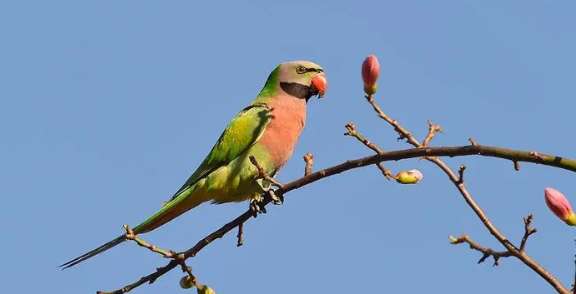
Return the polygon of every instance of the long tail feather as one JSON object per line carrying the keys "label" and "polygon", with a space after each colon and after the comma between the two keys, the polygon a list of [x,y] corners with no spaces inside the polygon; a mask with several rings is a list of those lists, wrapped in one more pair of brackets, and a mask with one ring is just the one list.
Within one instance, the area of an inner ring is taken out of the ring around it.
{"label": "long tail feather", "polygon": [[[133,232],[136,234],[141,234],[152,231],[192,208],[197,206],[207,200],[199,195],[191,195],[194,190],[194,186],[191,186],[179,193],[177,197],[165,204],[159,211],[139,225],[133,228]],[[105,251],[118,245],[127,240],[125,235],[122,235],[103,245],[69,261],[59,266],[62,269],[66,269],[84,261]]]}
{"label": "long tail feather", "polygon": [[207,200],[202,195],[194,194],[195,190],[194,186],[185,189],[180,192],[177,197],[165,203],[161,209],[153,215],[137,226],[133,228],[134,233],[139,234],[150,232],[184,213],[185,212],[199,205]]}
{"label": "long tail feather", "polygon": [[59,266],[62,270],[73,266],[84,261],[105,251],[116,246],[125,241],[126,241],[126,239],[125,235],[122,235],[111,241],[106,243],[103,245],[82,255],[67,262]]}

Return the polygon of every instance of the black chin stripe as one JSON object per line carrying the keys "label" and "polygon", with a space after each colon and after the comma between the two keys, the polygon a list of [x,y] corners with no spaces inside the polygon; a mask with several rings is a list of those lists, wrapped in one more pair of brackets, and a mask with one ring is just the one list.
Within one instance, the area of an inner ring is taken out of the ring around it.
{"label": "black chin stripe", "polygon": [[301,99],[305,99],[307,101],[314,95],[318,93],[314,93],[313,89],[311,87],[296,83],[291,83],[281,82],[280,85],[283,91],[290,95]]}

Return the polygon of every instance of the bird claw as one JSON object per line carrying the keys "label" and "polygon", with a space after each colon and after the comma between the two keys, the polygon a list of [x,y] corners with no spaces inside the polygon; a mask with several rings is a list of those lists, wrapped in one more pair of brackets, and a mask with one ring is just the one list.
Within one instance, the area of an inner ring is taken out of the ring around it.
{"label": "bird claw", "polygon": [[[255,180],[263,192],[267,194],[275,205],[279,205],[284,203],[284,198],[282,194],[276,194],[272,187],[272,186],[269,182],[265,182],[264,179]],[[264,199],[260,200],[263,201],[263,200]]]}
{"label": "bird claw", "polygon": [[249,208],[255,218],[256,216],[257,218],[258,214],[263,213],[265,214],[267,212],[265,207],[261,204],[263,204],[263,197],[260,195],[258,195],[258,196],[250,200],[250,203]]}
{"label": "bird claw", "polygon": [[284,196],[281,194],[276,194],[274,190],[270,189],[267,192],[271,199],[273,204],[275,205],[279,205],[283,204],[284,200]]}

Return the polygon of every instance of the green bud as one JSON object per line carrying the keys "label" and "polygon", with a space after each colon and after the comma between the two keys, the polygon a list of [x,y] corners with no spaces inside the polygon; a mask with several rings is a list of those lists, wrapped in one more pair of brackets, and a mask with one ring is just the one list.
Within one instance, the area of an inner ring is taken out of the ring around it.
{"label": "green bud", "polygon": [[376,93],[378,88],[378,87],[376,83],[372,85],[364,85],[364,92],[369,95],[372,95]]}
{"label": "green bud", "polygon": [[399,183],[404,184],[415,184],[422,180],[423,179],[423,175],[420,171],[416,169],[411,169],[413,170],[403,171],[399,172],[395,177],[396,181]]}
{"label": "green bud", "polygon": [[190,276],[186,275],[187,276],[182,277],[180,281],[180,284],[181,288],[186,289],[188,289],[194,287],[194,282],[192,278]]}
{"label": "green bud", "polygon": [[565,223],[571,226],[576,226],[576,215],[573,211],[572,213],[568,215],[569,216],[565,219]]}
{"label": "green bud", "polygon": [[200,294],[216,294],[216,292],[211,288],[206,285],[202,285],[197,288],[197,293]]}

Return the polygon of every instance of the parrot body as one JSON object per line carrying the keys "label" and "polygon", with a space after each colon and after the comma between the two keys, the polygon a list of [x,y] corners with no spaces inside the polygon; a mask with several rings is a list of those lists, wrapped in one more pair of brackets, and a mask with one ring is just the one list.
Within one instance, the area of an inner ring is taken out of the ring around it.
{"label": "parrot body", "polygon": [[[240,112],[229,124],[211,151],[198,168],[168,202],[160,210],[133,229],[135,234],[150,232],[180,215],[204,202],[210,201],[216,203],[237,202],[255,198],[264,191],[263,186],[257,183],[258,170],[250,161],[249,157],[253,155],[267,174],[274,175],[287,161],[291,156],[296,143],[305,125],[307,100],[314,95],[322,96],[326,89],[326,82],[322,68],[314,63],[306,61],[294,61],[281,64],[271,73],[264,87],[252,104]],[[123,235],[107,243],[62,265],[63,268],[68,268],[124,242],[127,238]]]}
{"label": "parrot body", "polygon": [[248,158],[252,155],[256,158],[267,174],[273,175],[285,164],[292,154],[295,144],[305,125],[306,113],[306,103],[303,99],[296,100],[286,95],[279,95],[271,102],[263,106],[251,107],[236,118],[245,118],[254,121],[261,119],[266,121],[261,123],[264,127],[259,139],[243,153],[225,165],[219,167],[206,176],[200,179],[191,186],[185,189],[169,202],[155,215],[133,229],[137,234],[151,231],[184,212],[206,201],[217,203],[238,202],[254,198],[263,192],[261,187],[255,182],[258,171]]}

